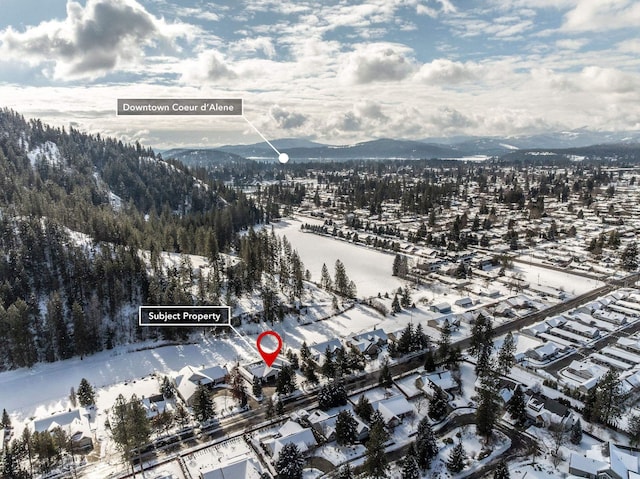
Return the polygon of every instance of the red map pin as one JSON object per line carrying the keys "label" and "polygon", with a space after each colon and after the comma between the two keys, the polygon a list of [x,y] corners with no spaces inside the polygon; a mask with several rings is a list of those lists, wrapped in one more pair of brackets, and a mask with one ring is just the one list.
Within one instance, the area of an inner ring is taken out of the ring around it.
{"label": "red map pin", "polygon": [[[274,331],[265,331],[258,336],[256,344],[259,352],[265,362],[270,368],[279,354],[282,347],[282,340],[280,336]],[[261,341],[267,336],[272,336],[276,338],[278,342],[276,349],[272,352],[264,351],[261,346]]]}

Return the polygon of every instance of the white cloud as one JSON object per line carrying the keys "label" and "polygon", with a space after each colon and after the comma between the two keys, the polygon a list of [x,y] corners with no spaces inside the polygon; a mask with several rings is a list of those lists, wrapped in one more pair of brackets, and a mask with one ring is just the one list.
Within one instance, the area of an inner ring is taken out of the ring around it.
{"label": "white cloud", "polygon": [[196,29],[184,24],[170,24],[153,16],[134,0],[89,0],[85,6],[73,1],[67,3],[67,19],[43,22],[36,26],[27,27],[25,31],[19,32],[10,27],[0,32],[0,51],[4,57],[32,64],[53,64],[53,75],[56,79],[95,78],[117,69],[131,67],[134,63],[142,61],[145,47],[168,47],[175,50],[174,41],[180,37],[191,38]]}
{"label": "white cloud", "polygon": [[181,76],[181,82],[188,84],[200,84],[209,82],[236,78],[237,74],[228,64],[225,58],[218,52],[214,50],[209,50],[200,53],[196,59],[187,60],[182,64],[181,69],[183,72]]}
{"label": "white cloud", "polygon": [[635,0],[576,0],[575,6],[566,14],[563,28],[572,31],[606,31],[629,27],[640,28],[640,3]]}
{"label": "white cloud", "polygon": [[419,71],[416,76],[419,79],[432,84],[455,84],[467,81],[477,80],[482,71],[482,67],[476,63],[470,62],[465,63],[453,61],[446,59],[436,59],[431,62],[421,66]]}
{"label": "white cloud", "polygon": [[287,109],[283,108],[278,105],[275,105],[270,108],[269,113],[272,118],[276,121],[279,127],[285,130],[289,130],[299,128],[303,126],[307,122],[308,118],[306,115],[289,111]]}
{"label": "white cloud", "polygon": [[351,84],[364,84],[374,82],[397,81],[403,80],[413,73],[416,69],[415,63],[411,56],[412,50],[404,45],[385,43],[374,43],[356,46],[353,52],[347,55],[342,67],[341,75]]}

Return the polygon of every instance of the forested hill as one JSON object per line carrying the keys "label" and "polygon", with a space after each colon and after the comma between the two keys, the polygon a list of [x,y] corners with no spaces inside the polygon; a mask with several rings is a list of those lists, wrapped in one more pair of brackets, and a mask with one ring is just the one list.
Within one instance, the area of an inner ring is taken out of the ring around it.
{"label": "forested hill", "polygon": [[[164,251],[200,254],[214,258],[234,241],[236,232],[261,220],[262,212],[242,194],[207,179],[204,173],[193,171],[178,162],[166,162],[153,152],[138,145],[126,145],[114,139],[48,127],[37,120],[27,121],[16,112],[0,110],[0,369],[29,366],[38,361],[50,361],[86,354],[159,333],[135,328],[137,305],[142,304],[196,301],[189,293],[190,285],[178,280],[182,268],[164,269],[158,264],[158,252]],[[151,250],[151,268],[140,259],[140,250]]]}

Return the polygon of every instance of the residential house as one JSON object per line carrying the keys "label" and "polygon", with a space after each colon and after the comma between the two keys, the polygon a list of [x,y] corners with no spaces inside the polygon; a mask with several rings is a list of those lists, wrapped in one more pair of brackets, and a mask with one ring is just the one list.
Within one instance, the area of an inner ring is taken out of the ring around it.
{"label": "residential house", "polygon": [[241,458],[233,458],[228,462],[206,469],[200,471],[200,479],[259,479],[262,477],[253,459],[243,456],[239,457]]}
{"label": "residential house", "polygon": [[411,416],[415,413],[413,407],[403,395],[397,395],[382,400],[376,401],[372,403],[373,408],[379,412],[384,419],[387,426],[392,428],[403,422],[404,418]]}
{"label": "residential house", "polygon": [[304,454],[317,446],[317,442],[311,428],[304,428],[294,421],[290,420],[279,428],[277,433],[262,440],[261,445],[272,458],[277,458],[283,447],[288,444],[296,444],[300,452]]}
{"label": "residential house", "polygon": [[336,351],[343,348],[343,346],[339,338],[335,338],[328,341],[323,342],[318,344],[309,346],[310,356],[313,361],[320,365],[324,364],[324,360],[327,349],[335,355]]}
{"label": "residential house", "polygon": [[179,396],[190,406],[192,405],[195,393],[199,385],[203,385],[212,389],[217,385],[224,383],[228,373],[226,368],[218,366],[207,368],[198,369],[189,365],[182,368],[174,379]]}
{"label": "residential house", "polygon": [[56,414],[32,421],[33,432],[53,431],[56,427],[60,427],[71,439],[72,444],[76,452],[84,450],[89,450],[93,449],[93,442],[88,417],[84,410],[76,409],[70,411]]}

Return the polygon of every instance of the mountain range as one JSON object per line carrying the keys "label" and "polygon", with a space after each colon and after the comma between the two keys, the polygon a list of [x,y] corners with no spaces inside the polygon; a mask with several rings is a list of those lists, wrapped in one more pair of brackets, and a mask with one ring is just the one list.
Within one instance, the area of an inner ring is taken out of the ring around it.
{"label": "mountain range", "polygon": [[[434,158],[461,158],[477,156],[502,156],[518,150],[551,149],[573,149],[605,144],[620,145],[640,144],[640,132],[595,132],[583,129],[569,131],[516,137],[484,137],[462,136],[435,138],[426,138],[420,141],[389,139],[380,139],[348,145],[327,145],[303,139],[288,138],[275,140],[270,143],[279,151],[287,153],[292,160],[328,160],[396,158],[405,159]],[[177,159],[191,166],[206,166],[217,163],[240,162],[246,159],[277,160],[277,153],[265,142],[245,145],[227,145],[216,148],[190,149],[174,149],[163,152],[164,157]]]}

